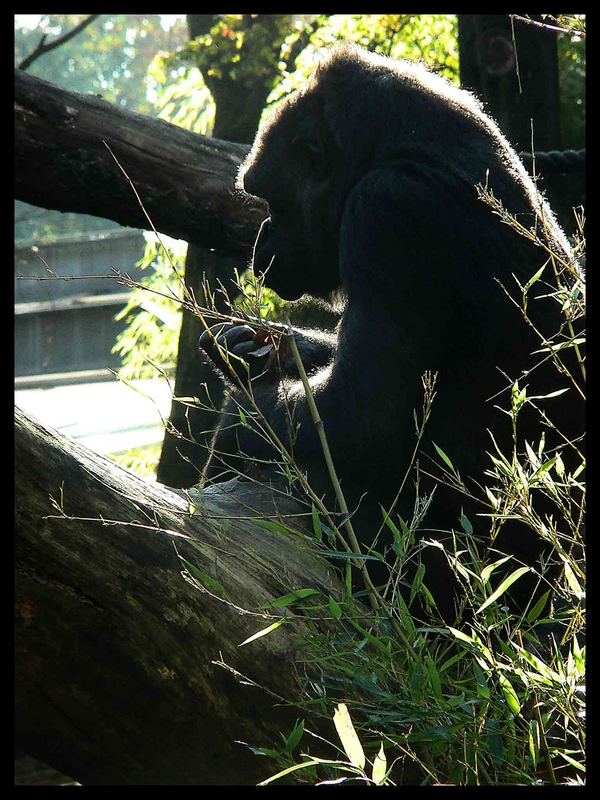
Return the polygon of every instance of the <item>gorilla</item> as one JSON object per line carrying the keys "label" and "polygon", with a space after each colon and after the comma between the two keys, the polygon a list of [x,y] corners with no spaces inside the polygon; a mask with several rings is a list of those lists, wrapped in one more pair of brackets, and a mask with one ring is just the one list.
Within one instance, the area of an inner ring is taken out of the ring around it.
{"label": "gorilla", "polygon": [[[336,293],[343,298],[343,312],[336,334],[296,330],[296,339],[360,541],[368,548],[399,488],[416,444],[415,417],[423,405],[423,373],[437,373],[436,395],[419,452],[421,498],[435,486],[433,461],[440,462],[434,443],[448,455],[461,474],[484,484],[492,443],[489,430],[510,459],[513,431],[510,416],[510,388],[517,378],[530,397],[569,388],[563,396],[539,402],[568,438],[581,433],[582,417],[576,410],[575,390],[542,350],[540,335],[555,343],[568,340],[559,301],[544,279],[553,275],[547,252],[510,228],[478,195],[477,185],[485,185],[526,230],[537,228],[558,258],[574,263],[567,239],[513,149],[474,97],[416,64],[388,59],[342,43],[331,50],[305,87],[286,99],[259,132],[238,177],[241,190],[267,200],[270,214],[260,229],[252,257],[253,269],[282,299],[295,300],[305,294],[327,299]],[[219,323],[201,336],[200,349],[229,382],[250,381],[254,399],[271,428],[290,450],[316,492],[334,504],[322,450],[293,361],[282,338],[273,360],[273,340],[251,325]],[[237,408],[252,413],[242,391],[232,389],[233,405],[216,434],[208,480],[224,479],[224,465],[242,472],[247,464],[281,461],[269,439],[241,422]],[[446,486],[438,484],[417,535],[440,540],[457,528],[463,511],[477,528],[477,513],[489,511]],[[446,617],[452,614],[452,592],[446,560],[437,548],[425,549],[426,583]],[[523,525],[505,529],[495,546],[534,567],[545,550],[539,537]],[[542,430],[546,432],[546,452],[565,442],[527,404],[519,416],[520,449],[525,439],[536,449]],[[527,323],[508,295],[521,299],[521,289],[546,262],[535,300],[529,296]],[[408,521],[414,513],[415,490],[408,480],[396,510]],[[238,380],[224,361],[223,349],[239,358],[229,359]],[[532,595],[531,581],[523,601]]]}

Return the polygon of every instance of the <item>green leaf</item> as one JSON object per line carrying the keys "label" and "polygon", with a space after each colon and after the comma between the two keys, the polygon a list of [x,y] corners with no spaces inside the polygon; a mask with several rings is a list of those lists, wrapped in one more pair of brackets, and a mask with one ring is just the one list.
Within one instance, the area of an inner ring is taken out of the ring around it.
{"label": "green leaf", "polygon": [[569,391],[569,387],[563,389],[557,390],[544,395],[535,395],[530,397],[531,401],[532,400],[546,399],[559,396]]}
{"label": "green leaf", "polygon": [[426,585],[422,583],[420,587],[420,592],[422,596],[425,600],[426,604],[430,609],[437,608],[437,606],[434,598],[429,590]]}
{"label": "green leaf", "polygon": [[473,533],[473,529],[472,525],[464,513],[461,512],[460,521],[461,525],[463,529],[467,534],[472,535]]}
{"label": "green leaf", "polygon": [[499,501],[488,487],[486,485],[485,490],[487,495],[494,509],[497,509],[499,506]]}
{"label": "green leaf", "polygon": [[558,456],[555,456],[550,459],[537,470],[533,477],[536,478],[549,471],[554,465]]}
{"label": "green leaf", "polygon": [[531,287],[541,276],[545,270],[546,264],[544,264],[529,280],[522,289],[524,295],[526,294]]}
{"label": "green leaf", "polygon": [[556,753],[572,766],[578,770],[585,772],[586,768],[584,764],[575,760],[564,752],[560,750]]}
{"label": "green leaf", "polygon": [[315,759],[291,766],[276,774],[257,784],[259,786],[265,786],[274,781],[292,772],[317,765],[324,762],[319,759]]}
{"label": "green leaf", "polygon": [[315,538],[319,541],[322,541],[322,535],[323,531],[321,521],[319,517],[318,512],[314,504],[312,504],[312,511],[311,509],[313,530],[315,534]]}
{"label": "green leaf", "polygon": [[450,459],[442,449],[434,442],[433,443],[435,448],[438,454],[444,462],[456,476],[457,472],[454,466]]}
{"label": "green leaf", "polygon": [[537,455],[526,440],[525,445],[526,451],[529,459],[532,464],[536,469],[540,467],[540,460]]}
{"label": "green leaf", "polygon": [[339,703],[334,714],[333,721],[345,752],[352,765],[363,771],[366,761],[363,749],[352,722],[346,704]]}
{"label": "green leaf", "polygon": [[264,605],[263,607],[281,608],[289,606],[298,601],[306,598],[307,597],[320,594],[318,590],[310,588],[306,588],[304,589],[299,589],[293,592],[280,597],[269,603]]}
{"label": "green leaf", "polygon": [[496,767],[501,768],[505,758],[505,748],[500,724],[497,719],[492,718],[487,723],[485,727],[488,748]]}
{"label": "green leaf", "polygon": [[530,611],[527,616],[527,621],[531,623],[535,621],[539,616],[544,609],[546,605],[550,591],[551,590],[547,590],[539,599],[534,606]]}
{"label": "green leaf", "polygon": [[286,622],[286,618],[282,618],[266,628],[262,629],[248,638],[237,646],[240,647],[245,645],[257,639],[270,633],[275,630]]}
{"label": "green leaf", "polygon": [[246,745],[255,755],[263,755],[269,757],[273,759],[278,759],[281,755],[279,751],[274,749],[264,748]]}
{"label": "green leaf", "polygon": [[475,612],[475,614],[479,614],[502,595],[510,586],[524,574],[530,571],[530,567],[520,567],[508,576],[492,594]]}
{"label": "green leaf", "polygon": [[575,338],[570,340],[558,343],[549,347],[545,347],[533,352],[543,352],[554,351],[554,352],[583,344],[586,342],[586,338]]}
{"label": "green leaf", "polygon": [[481,574],[481,579],[484,584],[488,582],[489,578],[495,569],[507,561],[510,560],[511,556],[507,556],[502,558],[482,569]]}
{"label": "green leaf", "polygon": [[448,628],[454,636],[456,638],[469,644],[473,644],[472,636],[466,634],[461,631],[450,626]]}
{"label": "green leaf", "polygon": [[509,708],[515,715],[519,715],[521,708],[518,697],[511,683],[503,674],[499,673],[498,676],[505,700]]}
{"label": "green leaf", "polygon": [[391,518],[383,507],[384,506],[380,506],[383,514],[383,518],[386,525],[392,532],[395,538],[401,539],[402,537],[400,531],[394,523]]}
{"label": "green leaf", "polygon": [[304,731],[304,720],[299,720],[290,734],[285,741],[287,751],[291,753],[299,743],[302,738]]}
{"label": "green leaf", "polygon": [[578,600],[580,600],[585,597],[585,592],[582,588],[574,572],[568,562],[565,559],[564,564],[564,573],[568,586]]}
{"label": "green leaf", "polygon": [[561,680],[561,676],[555,672],[537,656],[524,649],[523,647],[517,646],[520,653],[524,660],[528,662],[532,666],[533,666],[540,676],[546,678],[549,682],[553,682],[559,684]]}
{"label": "green leaf", "polygon": [[540,744],[538,722],[533,718],[529,723],[528,740],[529,750],[531,757],[534,770],[536,770],[538,761]]}
{"label": "green leaf", "polygon": [[382,785],[385,780],[387,772],[387,762],[384,750],[383,742],[381,742],[380,749],[373,762],[372,779],[376,785]]}
{"label": "green leaf", "polygon": [[426,569],[425,565],[419,562],[414,579],[411,586],[409,601],[409,605],[411,605],[417,593],[420,592],[423,577],[425,573]]}
{"label": "green leaf", "polygon": [[278,523],[274,522],[270,520],[265,520],[256,518],[252,520],[253,523],[266,530],[272,533],[291,535],[294,535],[294,531],[292,531],[284,526]]}
{"label": "green leaf", "polygon": [[340,620],[342,615],[342,610],[340,605],[331,595],[328,599],[328,603],[330,611],[332,615],[336,620]]}
{"label": "green leaf", "polygon": [[518,382],[515,382],[512,387],[511,394],[512,408],[513,414],[517,414],[520,410],[522,406],[526,403],[527,397],[526,388],[520,390]]}
{"label": "green leaf", "polygon": [[429,681],[435,696],[439,703],[443,702],[441,682],[439,674],[435,664],[431,656],[427,653],[425,656],[425,661],[429,678]]}
{"label": "green leaf", "polygon": [[225,590],[221,583],[217,580],[202,572],[193,564],[181,556],[179,556],[180,559],[184,564],[189,573],[205,587],[223,597],[225,596]]}

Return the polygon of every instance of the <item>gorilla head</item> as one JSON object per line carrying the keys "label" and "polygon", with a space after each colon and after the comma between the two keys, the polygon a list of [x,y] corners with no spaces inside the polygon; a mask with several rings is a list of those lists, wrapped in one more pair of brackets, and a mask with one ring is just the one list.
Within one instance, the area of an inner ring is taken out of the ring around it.
{"label": "gorilla head", "polygon": [[[254,249],[254,272],[269,272],[265,282],[285,299],[295,299],[304,293],[325,297],[344,282],[340,273],[339,238],[344,212],[350,195],[364,177],[374,170],[397,165],[399,183],[404,175],[429,183],[440,195],[436,211],[441,214],[445,199],[452,203],[457,190],[474,205],[476,184],[489,180],[495,193],[520,214],[539,211],[540,198],[514,152],[475,98],[418,65],[388,59],[347,44],[337,44],[320,64],[305,88],[285,100],[258,134],[252,149],[240,171],[239,184],[247,193],[267,199],[271,215],[262,227]],[[547,207],[544,214],[554,239],[559,239],[561,248],[569,247]],[[373,207],[381,210],[377,196],[373,196]]]}
{"label": "gorilla head", "polygon": [[[336,176],[341,173],[344,158],[323,123],[322,102],[318,95],[307,94],[288,101],[255,141],[253,151],[244,164],[241,180],[245,192],[267,199],[271,216],[263,225],[254,247],[253,265],[256,273],[268,271],[267,284],[285,299],[295,300],[307,291],[316,296],[326,296],[340,285],[336,266],[338,259],[337,244],[340,209],[336,207],[340,198],[336,186]],[[287,171],[285,177],[278,171],[283,168]]]}

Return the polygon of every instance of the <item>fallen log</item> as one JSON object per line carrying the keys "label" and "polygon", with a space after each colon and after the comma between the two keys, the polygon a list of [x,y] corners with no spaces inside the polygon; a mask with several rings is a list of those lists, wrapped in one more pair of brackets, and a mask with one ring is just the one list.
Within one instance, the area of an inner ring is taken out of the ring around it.
{"label": "fallen log", "polygon": [[[283,612],[266,608],[274,599],[299,588],[313,587],[338,597],[338,585],[332,569],[302,532],[304,508],[287,496],[249,482],[232,481],[202,493],[178,491],[144,481],[119,466],[33,420],[16,409],[16,747],[83,784],[108,785],[253,784],[277,771],[272,762],[256,756],[239,741],[268,748],[292,727],[299,711],[286,703],[298,697],[302,669],[304,621],[295,617],[272,633],[240,647],[246,638],[273,623]],[[255,523],[256,518],[281,520],[298,534],[271,532]]]}

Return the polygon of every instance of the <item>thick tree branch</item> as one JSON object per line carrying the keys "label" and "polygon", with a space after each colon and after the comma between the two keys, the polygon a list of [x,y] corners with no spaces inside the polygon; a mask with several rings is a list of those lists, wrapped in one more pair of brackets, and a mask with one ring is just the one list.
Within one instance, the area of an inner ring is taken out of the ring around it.
{"label": "thick tree branch", "polygon": [[[332,571],[303,536],[271,533],[257,526],[251,518],[297,513],[299,507],[290,498],[235,481],[196,496],[194,516],[182,494],[141,480],[106,459],[43,427],[17,410],[16,441],[16,744],[20,749],[86,784],[164,784],[253,783],[277,770],[264,759],[257,758],[235,740],[266,747],[277,739],[278,730],[290,730],[298,713],[259,688],[242,684],[217,662],[223,662],[282,698],[298,697],[298,674],[305,654],[300,646],[304,623],[294,619],[270,634],[240,648],[241,641],[272,623],[280,611],[267,618],[263,606],[294,589],[313,586],[338,595]],[[183,579],[179,554],[219,584],[206,583],[204,592]]]}
{"label": "thick tree branch", "polygon": [[234,183],[239,164],[248,150],[248,146],[200,136],[161,120],[118,108],[95,96],[68,92],[17,70],[15,74],[15,191],[18,199],[41,207],[90,214],[116,221],[123,225],[148,229],[148,222],[129,184],[104,143],[108,145],[136,188],[146,211],[159,232],[245,259],[249,256],[258,226],[267,213],[265,204],[235,192]]}

